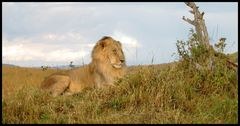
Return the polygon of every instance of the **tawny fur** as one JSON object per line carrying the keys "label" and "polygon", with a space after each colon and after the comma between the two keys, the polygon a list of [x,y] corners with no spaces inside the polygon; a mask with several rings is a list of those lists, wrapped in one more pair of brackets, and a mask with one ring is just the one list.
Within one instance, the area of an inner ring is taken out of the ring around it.
{"label": "tawny fur", "polygon": [[92,59],[91,63],[85,66],[81,67],[71,70],[66,73],[62,74],[58,73],[53,74],[48,77],[42,82],[41,87],[42,89],[50,91],[50,92],[53,96],[57,96],[62,94],[65,95],[71,95],[80,92],[83,88],[90,87],[95,88],[93,87],[100,88],[111,85],[113,85],[114,81],[123,76],[124,76],[126,67],[125,58],[124,54],[122,50],[121,43],[117,41],[110,37],[103,37],[102,39],[97,42],[93,49],[92,54]]}

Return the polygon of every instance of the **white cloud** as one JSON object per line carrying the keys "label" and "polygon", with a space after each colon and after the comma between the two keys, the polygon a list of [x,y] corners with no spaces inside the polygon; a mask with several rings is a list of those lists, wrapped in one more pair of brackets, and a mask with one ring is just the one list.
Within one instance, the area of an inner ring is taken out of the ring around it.
{"label": "white cloud", "polygon": [[86,53],[88,52],[82,51],[84,50],[78,51],[76,52],[69,49],[58,49],[60,50],[56,50],[51,52],[47,54],[45,54],[45,60],[48,61],[74,61],[80,59],[88,54]]}
{"label": "white cloud", "polygon": [[65,36],[64,35],[50,34],[46,34],[41,36],[43,37],[41,38],[52,41],[61,40],[65,39]]}
{"label": "white cloud", "polygon": [[26,61],[40,58],[42,55],[42,54],[39,49],[36,48],[38,47],[32,48],[32,46],[30,45],[25,44],[29,42],[21,42],[21,41],[18,43],[12,44],[14,43],[7,43],[3,41],[3,60],[10,61]]}
{"label": "white cloud", "polygon": [[78,42],[76,43],[82,43],[86,42],[86,41],[83,36],[79,33],[75,32],[69,32],[65,33],[60,33],[62,34],[58,33],[59,34],[53,33],[43,34],[43,35],[32,37],[33,39],[37,40],[41,39],[39,40],[45,40],[49,41],[54,42],[54,41],[59,43],[60,42],[74,43]]}
{"label": "white cloud", "polygon": [[94,47],[95,43],[93,44],[88,44],[85,46],[92,48]]}
{"label": "white cloud", "polygon": [[136,38],[131,37],[123,33],[118,31],[114,31],[113,35],[113,39],[114,38],[119,41],[126,46],[132,48],[137,48],[141,46],[139,42],[138,42]]}
{"label": "white cloud", "polygon": [[[88,48],[84,49],[75,50],[70,48],[65,47],[64,45],[62,46],[57,45],[45,44],[33,43],[32,41],[25,39],[27,40],[21,39],[15,39],[11,41],[7,40],[8,39],[3,38],[3,61],[8,61],[6,62],[15,61],[34,61],[32,60],[49,61],[57,62],[66,61],[73,61],[78,60],[84,57],[89,53]],[[88,45],[85,45],[85,47],[88,47]]]}

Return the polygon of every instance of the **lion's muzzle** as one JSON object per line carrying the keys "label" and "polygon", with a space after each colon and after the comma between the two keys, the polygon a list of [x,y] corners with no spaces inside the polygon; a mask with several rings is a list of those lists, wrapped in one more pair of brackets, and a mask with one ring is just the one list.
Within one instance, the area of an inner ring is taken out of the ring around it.
{"label": "lion's muzzle", "polygon": [[120,63],[116,64],[112,64],[113,67],[119,69],[123,67],[125,65],[124,62],[121,61]]}

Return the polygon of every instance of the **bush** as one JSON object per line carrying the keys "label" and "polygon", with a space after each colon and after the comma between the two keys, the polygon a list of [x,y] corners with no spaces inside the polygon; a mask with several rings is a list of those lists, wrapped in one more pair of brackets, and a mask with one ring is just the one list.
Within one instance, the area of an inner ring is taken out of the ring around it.
{"label": "bush", "polygon": [[181,63],[178,64],[178,70],[183,72],[186,77],[185,82],[185,83],[189,83],[193,86],[195,91],[200,92],[202,93],[200,94],[211,94],[215,93],[219,94],[226,93],[234,98],[238,97],[237,96],[236,90],[238,87],[237,78],[237,74],[234,70],[227,67],[227,57],[223,52],[223,50],[226,44],[222,42],[222,43],[217,46],[217,50],[216,52],[213,48],[207,49],[203,44],[198,41],[196,33],[193,32],[193,30],[190,30],[190,35],[189,39],[185,42],[181,41],[177,41],[177,48],[179,56],[181,59]]}

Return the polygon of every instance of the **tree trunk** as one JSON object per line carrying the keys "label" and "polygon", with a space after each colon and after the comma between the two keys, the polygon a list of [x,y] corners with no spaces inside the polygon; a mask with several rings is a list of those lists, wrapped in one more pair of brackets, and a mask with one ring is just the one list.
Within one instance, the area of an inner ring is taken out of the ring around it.
{"label": "tree trunk", "polygon": [[207,48],[208,49],[210,49],[211,45],[209,43],[209,39],[207,29],[205,24],[205,20],[203,18],[204,12],[200,13],[197,6],[196,6],[194,2],[185,2],[185,4],[191,8],[193,9],[191,11],[190,9],[190,14],[191,12],[194,16],[194,20],[186,19],[184,15],[183,18],[183,20],[189,23],[195,27],[195,30],[197,34],[198,38],[199,41],[204,44]]}

